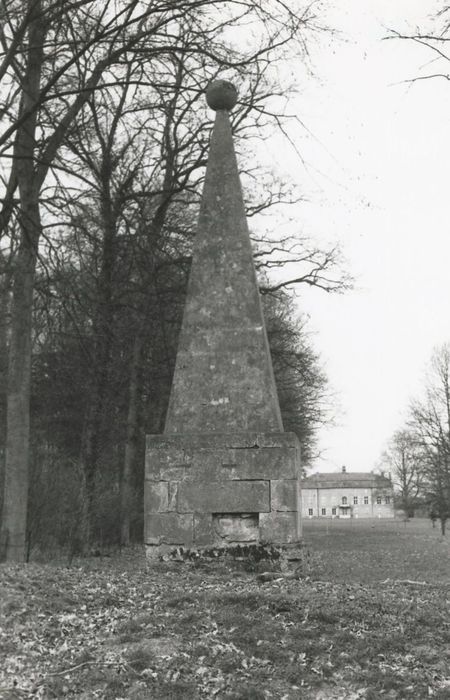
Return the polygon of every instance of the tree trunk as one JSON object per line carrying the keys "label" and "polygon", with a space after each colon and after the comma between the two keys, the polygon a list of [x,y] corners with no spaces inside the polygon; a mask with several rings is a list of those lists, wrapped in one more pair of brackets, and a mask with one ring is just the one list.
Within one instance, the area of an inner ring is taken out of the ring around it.
{"label": "tree trunk", "polygon": [[92,522],[95,505],[95,484],[101,448],[101,434],[104,423],[105,402],[111,365],[113,334],[113,280],[117,254],[116,245],[116,219],[110,190],[112,174],[110,154],[106,153],[103,158],[101,186],[102,190],[101,205],[103,232],[101,268],[97,287],[98,295],[93,324],[94,346],[92,373],[92,383],[84,429],[80,457],[80,461],[85,477],[85,507],[83,520],[85,543],[85,547],[88,547],[92,538]]}
{"label": "tree trunk", "polygon": [[[7,427],[4,500],[0,541],[4,547],[7,561],[26,562],[26,527],[29,469],[30,405],[32,315],[34,281],[38,246],[41,233],[41,226],[39,206],[39,186],[36,181],[35,170],[36,124],[36,111],[31,109],[31,114],[17,130],[14,147],[15,167],[19,191],[21,239],[15,263],[11,315],[11,332],[9,352],[7,414]],[[25,73],[22,85],[21,112],[26,114],[38,101],[41,74],[44,54],[44,43],[46,28],[43,17],[41,0],[29,0],[27,6],[30,14]]]}
{"label": "tree trunk", "polygon": [[131,499],[132,491],[131,484],[133,468],[136,458],[138,435],[139,431],[140,399],[141,398],[140,387],[141,368],[143,344],[143,334],[138,330],[134,341],[131,366],[130,370],[129,393],[129,399],[127,421],[127,428],[124,461],[122,476],[120,487],[121,517],[121,546],[127,546],[130,542],[130,517]]}
{"label": "tree trunk", "polygon": [[445,536],[446,528],[446,518],[442,518],[440,519],[441,527],[441,532],[442,536]]}
{"label": "tree trunk", "polygon": [[12,314],[9,359],[7,409],[7,429],[4,500],[1,539],[5,548],[7,561],[26,562],[26,524],[28,489],[29,445],[30,419],[31,345],[33,291],[36,260],[37,238],[40,228],[38,207],[33,203],[23,209],[22,214],[27,222],[27,236],[24,232],[16,260],[11,315]]}
{"label": "tree trunk", "polygon": [[[11,277],[10,260],[6,260],[1,256],[2,271],[0,269],[0,523],[3,509],[3,488],[5,476],[6,430],[7,377],[8,371],[8,328],[9,306],[11,286]],[[0,544],[0,561],[5,557],[4,547]]]}
{"label": "tree trunk", "polygon": [[0,270],[0,450],[4,450],[6,442],[6,409],[8,361],[8,327],[9,307],[11,287],[11,262],[1,258],[1,267],[5,269]]}

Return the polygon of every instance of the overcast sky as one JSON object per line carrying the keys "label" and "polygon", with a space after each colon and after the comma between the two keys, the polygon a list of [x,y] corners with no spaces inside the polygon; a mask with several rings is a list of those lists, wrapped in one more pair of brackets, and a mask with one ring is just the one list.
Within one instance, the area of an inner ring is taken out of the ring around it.
{"label": "overcast sky", "polygon": [[286,147],[286,170],[292,174],[309,200],[296,209],[304,233],[323,241],[340,241],[347,259],[347,269],[355,277],[355,290],[341,296],[302,290],[298,309],[310,316],[310,329],[314,331],[314,345],[319,351],[341,405],[337,428],[325,430],[320,439],[324,457],[313,466],[321,471],[335,471],[345,464],[349,470],[370,470],[375,467],[385,443],[395,429],[402,427],[410,398],[418,391],[433,347],[450,339],[450,137],[449,133],[450,85],[446,80],[422,81],[408,86],[401,81],[437,68],[430,63],[431,52],[403,41],[382,41],[389,28],[405,31],[430,27],[430,15],[443,4],[432,0],[346,0],[338,2],[325,2],[327,23],[341,32],[339,36],[321,38],[311,54],[317,76],[302,82],[301,94],[289,107],[295,109],[314,136],[297,128],[295,139],[306,166]]}

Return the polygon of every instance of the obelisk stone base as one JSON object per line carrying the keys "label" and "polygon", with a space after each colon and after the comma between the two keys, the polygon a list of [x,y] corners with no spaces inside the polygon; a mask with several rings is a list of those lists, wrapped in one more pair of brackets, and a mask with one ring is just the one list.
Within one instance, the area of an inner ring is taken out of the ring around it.
{"label": "obelisk stone base", "polygon": [[247,543],[285,544],[298,542],[300,538],[299,488],[300,476],[300,451],[298,437],[292,433],[246,433],[220,434],[221,433],[156,435],[147,436],[145,494],[145,543],[148,557],[154,556],[174,547],[199,548]]}

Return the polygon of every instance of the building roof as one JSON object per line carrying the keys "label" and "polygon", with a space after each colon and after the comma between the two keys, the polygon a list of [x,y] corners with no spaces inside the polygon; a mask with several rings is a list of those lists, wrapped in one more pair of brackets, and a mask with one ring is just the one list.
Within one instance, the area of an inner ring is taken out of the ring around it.
{"label": "building roof", "polygon": [[315,489],[319,488],[323,489],[338,488],[392,488],[392,483],[387,477],[371,472],[334,472],[330,473],[320,473],[309,476],[302,480],[301,485],[303,489]]}

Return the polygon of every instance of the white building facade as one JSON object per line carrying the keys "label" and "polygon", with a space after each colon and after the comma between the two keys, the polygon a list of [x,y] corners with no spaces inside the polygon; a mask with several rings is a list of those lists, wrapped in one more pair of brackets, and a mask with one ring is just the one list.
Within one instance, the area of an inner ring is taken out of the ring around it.
{"label": "white building facade", "polygon": [[316,474],[302,480],[302,517],[307,518],[338,518],[394,518],[393,488],[390,479],[372,472],[348,472],[343,469],[342,473],[328,473]]}

